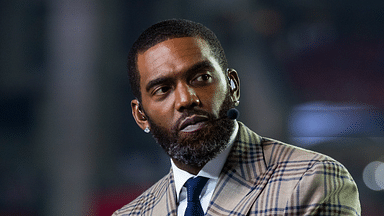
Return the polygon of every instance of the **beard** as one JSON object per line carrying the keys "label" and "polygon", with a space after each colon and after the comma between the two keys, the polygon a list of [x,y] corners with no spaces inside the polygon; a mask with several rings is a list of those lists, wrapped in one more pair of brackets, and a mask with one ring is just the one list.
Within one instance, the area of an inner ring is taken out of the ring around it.
{"label": "beard", "polygon": [[[219,115],[217,118],[210,113],[202,110],[193,109],[185,111],[172,129],[169,130],[156,124],[148,118],[149,123],[151,128],[151,132],[154,138],[157,142],[171,158],[183,163],[183,164],[201,167],[214,158],[225,149],[232,133],[234,124],[234,120],[229,119],[227,116],[227,111],[231,108],[233,108],[233,103],[228,92],[224,101],[220,108]],[[205,126],[199,130],[192,133],[187,133],[186,136],[179,136],[178,124],[185,118],[195,114],[209,116]]]}

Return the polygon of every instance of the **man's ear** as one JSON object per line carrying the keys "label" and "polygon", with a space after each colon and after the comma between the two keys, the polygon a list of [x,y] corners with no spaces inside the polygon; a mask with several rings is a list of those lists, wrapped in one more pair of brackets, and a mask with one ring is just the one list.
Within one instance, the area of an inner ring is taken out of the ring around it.
{"label": "man's ear", "polygon": [[227,71],[227,75],[229,80],[230,86],[230,90],[232,99],[235,103],[235,101],[239,101],[240,97],[240,81],[238,75],[238,74],[235,69],[228,68]]}
{"label": "man's ear", "polygon": [[136,99],[135,99],[131,101],[131,104],[132,114],[138,126],[143,130],[144,130],[147,128],[149,128],[149,124],[146,116],[141,106],[139,101]]}

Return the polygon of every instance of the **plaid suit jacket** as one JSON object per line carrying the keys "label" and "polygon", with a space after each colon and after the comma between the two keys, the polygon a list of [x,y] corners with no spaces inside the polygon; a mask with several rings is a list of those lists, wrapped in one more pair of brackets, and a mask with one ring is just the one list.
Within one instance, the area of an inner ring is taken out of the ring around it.
{"label": "plaid suit jacket", "polygon": [[[361,211],[357,187],[351,176],[344,166],[330,157],[273,140],[261,137],[239,122],[239,132],[222,171],[208,208],[206,215],[343,215],[360,215]],[[172,169],[168,174],[133,201],[115,212],[112,216],[135,215],[177,215],[176,194]]]}

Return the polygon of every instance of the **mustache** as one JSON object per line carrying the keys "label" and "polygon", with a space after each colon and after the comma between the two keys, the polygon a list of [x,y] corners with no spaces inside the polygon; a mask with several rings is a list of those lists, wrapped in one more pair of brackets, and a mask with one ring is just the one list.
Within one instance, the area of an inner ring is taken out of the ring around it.
{"label": "mustache", "polygon": [[205,116],[209,119],[206,121],[210,122],[219,121],[225,118],[228,118],[226,112],[220,112],[218,117],[216,117],[211,113],[204,110],[197,109],[193,109],[191,110],[185,110],[182,114],[182,115],[176,122],[172,128],[172,132],[173,130],[174,132],[178,131],[178,127],[181,123],[185,119],[194,115],[200,115]]}

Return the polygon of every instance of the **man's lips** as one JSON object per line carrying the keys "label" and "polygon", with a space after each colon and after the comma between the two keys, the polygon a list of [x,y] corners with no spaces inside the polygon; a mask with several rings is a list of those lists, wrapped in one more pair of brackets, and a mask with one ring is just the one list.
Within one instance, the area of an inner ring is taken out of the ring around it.
{"label": "man's lips", "polygon": [[193,115],[186,118],[181,122],[179,127],[179,131],[181,131],[187,128],[188,126],[195,125],[201,122],[208,121],[209,118],[207,116],[201,115]]}

